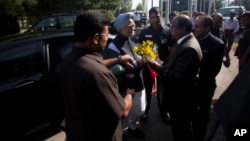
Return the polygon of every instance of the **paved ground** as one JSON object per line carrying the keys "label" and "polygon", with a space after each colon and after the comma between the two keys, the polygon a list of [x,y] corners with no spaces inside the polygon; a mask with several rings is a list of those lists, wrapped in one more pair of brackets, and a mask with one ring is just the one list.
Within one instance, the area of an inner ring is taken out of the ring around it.
{"label": "paved ground", "polygon": [[[149,113],[149,117],[147,121],[143,123],[140,124],[141,129],[145,132],[146,136],[146,140],[145,138],[144,141],[173,141],[172,133],[171,132],[170,125],[167,125],[161,121],[161,119],[159,115],[159,110],[158,110],[156,97],[152,97],[152,106]],[[216,79],[217,79],[217,88],[215,92],[215,94],[213,98],[213,104],[212,102],[211,106],[213,109],[213,105],[216,101],[221,95],[231,82],[234,78],[238,72],[238,68],[237,61],[238,61],[233,55],[233,48],[230,53],[231,59],[231,64],[229,68],[225,68],[223,64],[221,70]],[[220,124],[218,128],[215,128],[216,124],[216,117],[214,112],[212,108],[211,112],[211,116],[208,129],[207,132],[207,138],[211,137],[211,141],[226,141],[223,131],[220,126]],[[47,141],[65,141],[65,133],[61,131],[45,140]],[[128,141],[142,141],[139,139],[137,139],[131,136],[127,133],[127,129],[125,126],[124,131],[128,139]],[[211,134],[215,133],[214,136]]]}

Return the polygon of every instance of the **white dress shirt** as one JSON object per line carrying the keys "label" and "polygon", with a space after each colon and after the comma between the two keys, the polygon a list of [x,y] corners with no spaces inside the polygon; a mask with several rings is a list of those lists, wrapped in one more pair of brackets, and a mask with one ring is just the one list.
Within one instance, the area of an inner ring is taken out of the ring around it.
{"label": "white dress shirt", "polygon": [[237,33],[239,30],[239,24],[238,20],[234,18],[235,19],[229,19],[225,20],[223,27],[224,30],[234,30],[234,33]]}

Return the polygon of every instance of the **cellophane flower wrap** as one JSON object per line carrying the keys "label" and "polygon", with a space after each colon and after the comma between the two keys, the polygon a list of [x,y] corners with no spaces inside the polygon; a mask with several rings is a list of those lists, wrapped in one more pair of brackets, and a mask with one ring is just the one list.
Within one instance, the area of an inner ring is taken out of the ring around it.
{"label": "cellophane flower wrap", "polygon": [[[147,40],[145,41],[143,41],[142,44],[140,44],[134,47],[134,52],[146,59],[148,58],[153,60],[157,60],[158,55],[157,52],[157,46],[153,41]],[[158,76],[156,72],[150,68],[149,67],[150,71],[150,76],[152,77],[153,81],[152,91],[151,94],[155,96],[157,95],[157,78]]]}

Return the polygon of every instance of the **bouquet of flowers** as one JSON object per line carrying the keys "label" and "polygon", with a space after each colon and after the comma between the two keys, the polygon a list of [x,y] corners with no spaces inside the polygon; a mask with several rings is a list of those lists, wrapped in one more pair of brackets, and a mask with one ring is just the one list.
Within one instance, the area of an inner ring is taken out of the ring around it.
{"label": "bouquet of flowers", "polygon": [[139,46],[136,46],[133,48],[134,52],[143,57],[147,57],[153,60],[156,60],[157,58],[157,48],[156,44],[153,43],[153,41],[147,40],[148,41],[143,41],[142,44],[137,45]]}
{"label": "bouquet of flowers", "polygon": [[[158,55],[157,52],[157,48],[156,44],[153,43],[153,41],[147,40],[148,41],[143,41],[141,45],[140,43],[139,45],[134,47],[133,49],[135,53],[136,53],[144,58],[144,57],[154,60],[156,60]],[[157,92],[157,79],[158,75],[155,71],[150,68],[149,67],[150,71],[150,74],[154,82],[153,83],[152,90],[151,94],[155,96],[156,96]]]}

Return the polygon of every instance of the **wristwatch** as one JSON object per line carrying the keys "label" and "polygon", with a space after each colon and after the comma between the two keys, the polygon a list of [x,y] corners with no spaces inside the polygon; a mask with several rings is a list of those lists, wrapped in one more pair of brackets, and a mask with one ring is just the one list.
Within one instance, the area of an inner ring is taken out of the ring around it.
{"label": "wristwatch", "polygon": [[122,56],[120,55],[119,54],[118,59],[119,64],[122,63]]}

